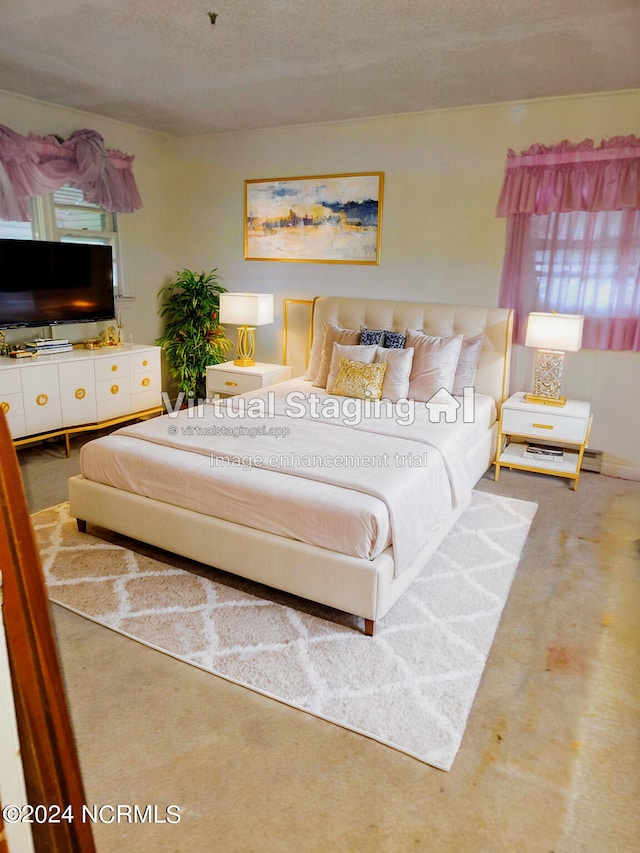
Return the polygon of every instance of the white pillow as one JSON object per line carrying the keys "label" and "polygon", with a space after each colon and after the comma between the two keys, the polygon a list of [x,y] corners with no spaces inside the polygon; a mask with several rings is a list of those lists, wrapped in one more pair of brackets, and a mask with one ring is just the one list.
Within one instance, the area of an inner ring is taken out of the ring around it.
{"label": "white pillow", "polygon": [[481,354],[484,336],[480,335],[470,339],[463,340],[459,359],[455,375],[452,394],[458,396],[463,395],[465,387],[472,387],[474,386],[478,362]]}
{"label": "white pillow", "polygon": [[388,366],[385,375],[382,390],[382,398],[395,403],[399,400],[408,398],[410,377],[414,355],[413,348],[400,349],[396,348],[377,347],[374,361],[378,363],[387,362]]}
{"label": "white pillow", "polygon": [[346,345],[335,343],[334,342],[329,372],[326,384],[326,389],[328,393],[332,394],[340,367],[340,361],[341,357],[345,357],[349,360],[367,364],[373,364],[378,347],[374,345],[369,346],[365,345]]}
{"label": "white pillow", "polygon": [[414,348],[414,353],[409,385],[409,398],[417,401],[428,402],[435,393],[442,388],[450,393],[452,392],[456,369],[460,354],[463,336],[459,335],[446,337],[438,337],[426,335],[421,331],[408,329],[407,334],[406,348]]}
{"label": "white pillow", "polygon": [[[326,322],[324,324],[324,333],[322,351],[317,373],[313,378],[315,387],[325,388],[330,368],[334,343],[338,343],[348,345],[358,345],[360,338],[360,330],[355,330],[342,328]],[[310,377],[311,367],[307,375]]]}

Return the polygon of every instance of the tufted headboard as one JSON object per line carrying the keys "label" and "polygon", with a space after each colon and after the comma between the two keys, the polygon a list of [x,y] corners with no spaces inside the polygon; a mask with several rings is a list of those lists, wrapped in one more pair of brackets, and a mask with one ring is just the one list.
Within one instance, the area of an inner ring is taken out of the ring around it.
{"label": "tufted headboard", "polygon": [[498,407],[508,395],[513,317],[512,309],[430,303],[378,300],[322,296],[314,299],[312,323],[313,335],[307,376],[316,375],[323,341],[323,330],[325,321],[344,328],[359,329],[364,326],[371,329],[386,329],[404,333],[408,329],[424,330],[426,334],[437,336],[463,335],[465,339],[483,335],[483,345],[476,376],[476,391],[493,397]]}

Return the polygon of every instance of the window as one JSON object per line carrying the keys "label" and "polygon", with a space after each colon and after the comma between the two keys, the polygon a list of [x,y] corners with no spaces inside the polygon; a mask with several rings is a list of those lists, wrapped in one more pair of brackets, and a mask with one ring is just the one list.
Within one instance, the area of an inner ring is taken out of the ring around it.
{"label": "window", "polygon": [[618,211],[552,213],[544,215],[530,215],[529,230],[529,257],[522,260],[531,265],[535,276],[535,298],[533,310],[583,314],[587,317],[613,319],[633,316],[640,269],[640,211],[627,209]]}
{"label": "window", "polygon": [[52,194],[31,199],[31,222],[16,222],[0,220],[0,237],[18,239],[38,239],[55,241],[111,245],[113,253],[113,281],[116,295],[122,295],[117,224],[117,215],[85,201],[81,190],[70,186],[63,186]]}
{"label": "window", "polygon": [[591,139],[576,143],[566,140],[550,147],[537,142],[519,155],[509,150],[496,215],[507,217],[506,249],[498,304],[515,310],[514,341],[524,343],[527,315],[532,312],[553,312],[584,315],[583,347],[588,349],[640,351],[640,138],[629,136],[604,140],[596,147]]}

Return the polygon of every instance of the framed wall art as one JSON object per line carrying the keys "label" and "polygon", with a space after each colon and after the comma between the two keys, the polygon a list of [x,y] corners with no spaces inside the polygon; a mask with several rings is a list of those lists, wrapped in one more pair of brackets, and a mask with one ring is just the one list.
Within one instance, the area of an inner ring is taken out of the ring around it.
{"label": "framed wall art", "polygon": [[384,172],[372,172],[245,181],[245,260],[370,264],[379,264],[380,252]]}

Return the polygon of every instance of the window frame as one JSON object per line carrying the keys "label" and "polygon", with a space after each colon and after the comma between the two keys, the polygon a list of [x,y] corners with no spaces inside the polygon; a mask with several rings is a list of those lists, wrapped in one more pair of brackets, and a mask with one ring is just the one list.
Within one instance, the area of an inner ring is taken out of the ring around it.
{"label": "window frame", "polygon": [[[114,296],[116,300],[129,296],[124,283],[125,279],[123,272],[118,229],[117,213],[106,211],[102,207],[85,202],[76,205],[65,202],[55,202],[55,193],[30,197],[31,227],[31,239],[58,242],[91,242],[111,245],[113,254],[113,266]],[[65,226],[61,227],[57,223],[56,209],[82,210],[97,211],[105,218],[105,224],[110,227],[100,230]]]}

